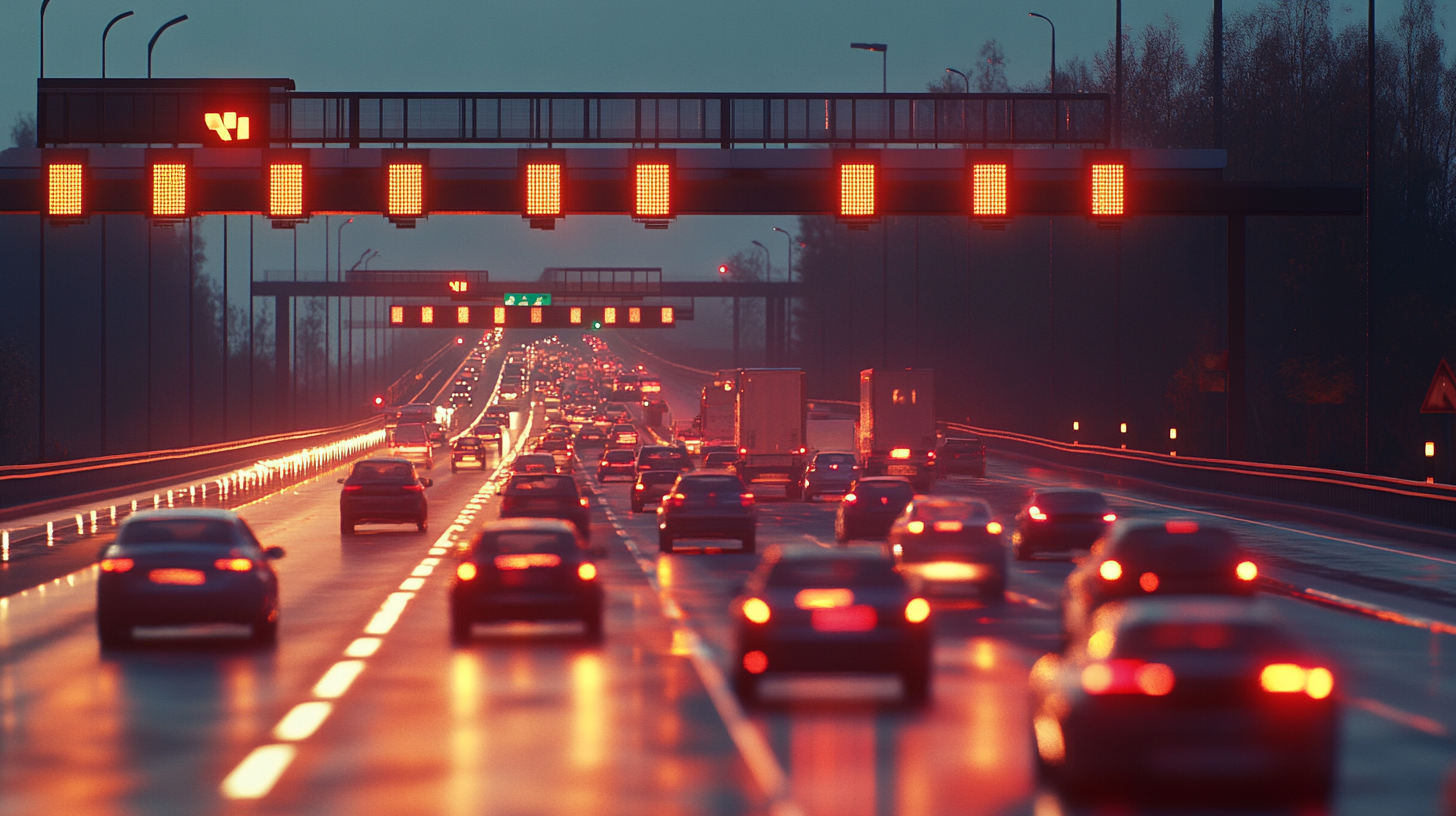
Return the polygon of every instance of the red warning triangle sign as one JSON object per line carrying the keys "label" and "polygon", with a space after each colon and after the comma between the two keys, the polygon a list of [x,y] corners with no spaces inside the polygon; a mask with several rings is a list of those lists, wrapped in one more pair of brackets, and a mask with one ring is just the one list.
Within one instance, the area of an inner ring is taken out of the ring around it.
{"label": "red warning triangle sign", "polygon": [[1446,360],[1442,359],[1422,404],[1421,413],[1456,413],[1456,378]]}

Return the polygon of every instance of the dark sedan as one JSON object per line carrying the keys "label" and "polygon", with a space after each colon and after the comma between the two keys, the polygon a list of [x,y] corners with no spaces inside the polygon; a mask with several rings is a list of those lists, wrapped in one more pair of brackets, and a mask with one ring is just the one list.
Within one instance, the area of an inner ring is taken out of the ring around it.
{"label": "dark sedan", "polygon": [[861,470],[857,462],[855,454],[850,452],[816,452],[808,465],[800,481],[801,495],[804,502],[811,502],[820,495],[842,495],[849,492],[854,482],[859,476]]}
{"label": "dark sedan", "polygon": [[675,446],[645,445],[639,449],[636,460],[636,472],[651,470],[666,470],[687,471],[693,468],[689,455],[685,449]]}
{"label": "dark sedan", "polygon": [[419,477],[412,462],[396,457],[377,457],[356,462],[349,477],[338,481],[343,487],[340,496],[340,532],[345,535],[353,535],[357,524],[368,522],[415,524],[419,533],[428,530],[428,503],[423,490],[433,484],[432,479]]}
{"label": "dark sedan", "polygon": [[285,555],[281,547],[263,547],[244,521],[230,510],[176,510],[142,512],[122,522],[114,542],[101,552],[97,585],[96,622],[100,644],[107,648],[129,644],[135,626],[231,623],[251,626],[253,639],[263,644],[276,641],[279,612],[278,578],[269,562]]}
{"label": "dark sedan", "polygon": [[1012,540],[1014,555],[1017,560],[1029,560],[1048,553],[1066,554],[1074,550],[1086,550],[1107,531],[1117,517],[1101,493],[1089,490],[1067,489],[1036,490],[1015,518]]}
{"label": "dark sedan", "polygon": [[1122,523],[1094,545],[1090,553],[1068,576],[1063,591],[1063,631],[1070,638],[1079,637],[1088,627],[1096,610],[1107,602],[1123,598],[1194,594],[1252,596],[1259,571],[1229,531],[1191,520],[1175,520]]}
{"label": "dark sedan", "polygon": [[917,704],[928,699],[931,679],[931,609],[927,600],[915,596],[883,548],[860,547],[829,550],[809,546],[797,548],[771,548],[745,586],[743,595],[734,601],[732,611],[736,631],[733,673],[735,690],[746,703],[757,699],[759,681],[765,674],[799,672],[891,672],[900,675],[906,699]]}
{"label": "dark sedan", "polygon": [[453,443],[451,454],[451,472],[457,472],[461,467],[474,468],[484,470],[487,465],[487,448],[480,439],[474,436],[462,436]]}
{"label": "dark sedan", "polygon": [[596,476],[596,480],[603,483],[612,477],[618,477],[635,478],[635,453],[629,449],[607,450],[599,461]]}
{"label": "dark sedan", "polygon": [[883,538],[887,536],[894,521],[914,498],[914,488],[907,478],[882,476],[860,478],[844,496],[837,510],[835,524],[835,539],[841,543],[858,538]]}
{"label": "dark sedan", "polygon": [[1339,720],[1334,673],[1267,609],[1251,599],[1195,597],[1118,600],[1099,609],[1086,635],[1071,642],[1064,654],[1048,654],[1036,662],[1030,676],[1035,750],[1042,772],[1073,800],[1191,797],[1201,809],[1221,799],[1243,808],[1264,797],[1324,812],[1337,768]]}
{"label": "dark sedan", "polygon": [[554,518],[572,522],[583,538],[590,538],[590,528],[588,502],[580,493],[573,478],[567,475],[551,474],[518,474],[512,476],[501,494],[500,517],[504,519],[511,518]]}
{"label": "dark sedan", "polygon": [[675,470],[649,470],[639,472],[634,482],[630,496],[631,509],[633,513],[644,512],[649,505],[656,505],[670,492],[680,473]]}
{"label": "dark sedan", "polygon": [[986,466],[986,447],[978,438],[956,437],[947,437],[941,439],[934,451],[934,469],[937,476],[942,478],[949,475],[962,474],[984,477]]}
{"label": "dark sedan", "polygon": [[742,552],[753,553],[756,547],[756,512],[754,496],[737,476],[729,473],[706,471],[681,475],[657,508],[660,552],[672,553],[676,542],[682,538],[737,539],[742,543]]}
{"label": "dark sedan", "polygon": [[451,631],[455,643],[468,642],[476,622],[530,620],[581,620],[587,637],[598,640],[602,634],[603,594],[592,552],[570,524],[555,520],[517,519],[490,524],[478,532],[457,564],[450,597]]}
{"label": "dark sedan", "polygon": [[986,600],[999,601],[1004,598],[1007,575],[1007,560],[1000,524],[993,520],[989,507],[983,501],[921,496],[913,501],[893,524],[888,537],[892,552],[902,572],[916,589],[929,593],[955,594],[967,588],[974,589]]}

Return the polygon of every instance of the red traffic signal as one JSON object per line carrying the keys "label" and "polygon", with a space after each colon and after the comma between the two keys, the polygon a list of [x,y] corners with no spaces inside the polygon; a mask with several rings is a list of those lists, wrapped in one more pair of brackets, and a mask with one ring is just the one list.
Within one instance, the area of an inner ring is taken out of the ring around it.
{"label": "red traffic signal", "polygon": [[726,264],[721,264],[718,268],[719,274],[728,274],[729,269]]}
{"label": "red traffic signal", "polygon": [[373,399],[373,404],[377,407],[381,407],[384,401],[383,397],[376,395]]}
{"label": "red traffic signal", "polygon": [[464,341],[462,337],[457,337],[455,340],[455,344],[458,345],[462,345]]}

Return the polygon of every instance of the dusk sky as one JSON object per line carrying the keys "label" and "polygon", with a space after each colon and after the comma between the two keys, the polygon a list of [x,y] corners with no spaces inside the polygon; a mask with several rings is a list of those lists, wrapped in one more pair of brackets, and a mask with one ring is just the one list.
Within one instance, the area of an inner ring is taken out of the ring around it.
{"label": "dusk sky", "polygon": [[[1044,78],[1049,59],[1048,26],[1026,12],[1042,12],[1058,23],[1057,57],[1088,56],[1104,47],[1113,30],[1113,0],[1033,0],[1023,3],[840,0],[700,2],[584,2],[578,0],[520,3],[253,0],[236,4],[195,0],[53,0],[47,15],[47,76],[98,76],[101,31],[111,16],[131,8],[137,14],[117,24],[109,37],[109,77],[145,76],[147,41],[160,24],[184,12],[191,19],[165,33],[157,45],[153,65],[157,77],[260,76],[293,78],[300,90],[584,91],[878,91],[880,56],[847,48],[854,39],[889,43],[889,89],[918,92],[950,66],[969,71],[982,42],[993,37],[1003,42],[1012,87]],[[758,239],[772,249],[774,266],[782,275],[785,241],[772,227],[796,228],[794,217],[681,218],[667,231],[647,231],[623,217],[573,217],[553,232],[532,231],[517,217],[435,217],[411,231],[395,230],[381,218],[362,218],[345,231],[345,258],[351,263],[366,246],[382,252],[373,268],[487,268],[500,279],[534,277],[545,266],[661,266],[674,277],[712,276],[718,261]],[[39,1],[0,3],[0,113],[7,132],[17,113],[33,111]],[[1134,32],[1171,14],[1192,49],[1202,36],[1210,6],[1206,2],[1126,0],[1124,22]],[[260,229],[258,270],[292,268],[292,236]],[[320,269],[324,255],[323,218],[299,229],[300,268]],[[1336,4],[1331,14],[1336,27],[1364,19],[1365,5]],[[1399,3],[1387,1],[1379,7],[1382,26],[1399,15]],[[1227,0],[1227,14],[1255,6],[1253,0]],[[1437,13],[1446,26],[1456,22],[1456,13],[1447,5]],[[203,233],[220,235],[220,226],[208,223]]]}

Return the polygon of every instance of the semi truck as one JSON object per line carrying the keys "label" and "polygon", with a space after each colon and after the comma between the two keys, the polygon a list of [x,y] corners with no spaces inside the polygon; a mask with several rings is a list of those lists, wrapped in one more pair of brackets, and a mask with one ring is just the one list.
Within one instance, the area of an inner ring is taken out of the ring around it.
{"label": "semi truck", "polygon": [[864,476],[903,476],[909,479],[918,491],[927,491],[933,481],[936,438],[934,410],[934,371],[928,369],[881,370],[867,369],[860,373],[860,418],[856,451]]}
{"label": "semi truck", "polygon": [[799,499],[799,481],[804,468],[806,449],[805,433],[806,405],[804,390],[804,372],[800,369],[740,369],[736,373],[733,391],[735,398],[734,442],[738,455],[736,470],[745,483],[782,484],[789,499]]}

